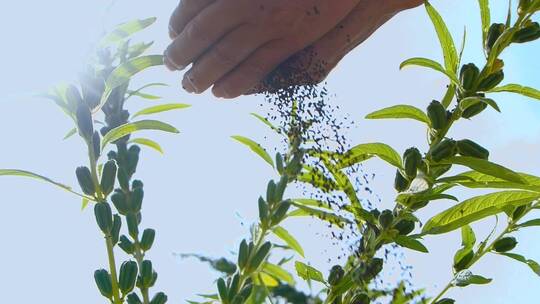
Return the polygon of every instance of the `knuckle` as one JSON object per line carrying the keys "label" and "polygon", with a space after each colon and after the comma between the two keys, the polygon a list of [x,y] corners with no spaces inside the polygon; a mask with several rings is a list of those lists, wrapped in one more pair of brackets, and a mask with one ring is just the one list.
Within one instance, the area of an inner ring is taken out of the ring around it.
{"label": "knuckle", "polygon": [[206,42],[208,39],[201,25],[197,22],[193,21],[194,22],[191,22],[185,27],[184,32],[184,39],[187,40],[183,43],[189,43],[195,41],[202,42]]}
{"label": "knuckle", "polygon": [[236,52],[226,45],[221,43],[218,43],[212,50],[209,54],[210,55],[212,60],[217,64],[224,66],[234,66],[237,62],[237,57],[235,54]]}

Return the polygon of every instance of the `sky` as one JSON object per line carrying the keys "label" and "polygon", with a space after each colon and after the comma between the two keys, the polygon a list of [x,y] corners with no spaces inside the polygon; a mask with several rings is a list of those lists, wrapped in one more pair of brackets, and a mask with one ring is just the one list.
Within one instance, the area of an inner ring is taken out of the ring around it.
{"label": "sky", "polygon": [[[230,135],[243,135],[256,139],[269,149],[277,144],[276,138],[265,139],[269,131],[250,116],[264,100],[259,96],[244,97],[233,101],[218,100],[209,94],[190,95],[180,90],[181,75],[156,68],[137,76],[133,83],[164,82],[172,86],[153,90],[166,101],[193,104],[188,110],[163,114],[159,117],[181,129],[180,135],[154,135],[165,149],[165,156],[144,149],[138,173],[145,183],[144,226],[157,229],[156,243],[149,255],[160,275],[156,290],[165,290],[169,296],[169,303],[182,303],[200,293],[213,292],[215,275],[207,266],[191,260],[178,260],[175,253],[202,253],[212,257],[228,256],[247,233],[248,225],[257,218],[256,199],[265,189],[267,180],[276,176],[269,167],[246,149],[230,139]],[[72,123],[53,103],[32,96],[59,82],[75,80],[102,29],[127,20],[156,16],[159,22],[135,39],[156,41],[151,53],[161,54],[168,43],[167,20],[177,1],[117,1],[105,15],[109,0],[86,1],[50,0],[46,1],[5,1],[1,3],[0,36],[4,38],[0,54],[0,132],[2,140],[0,168],[20,168],[40,173],[67,184],[75,185],[74,169],[85,163],[83,144],[79,139],[62,140]],[[81,212],[79,199],[48,185],[30,180],[3,177],[0,181],[0,229],[2,237],[0,290],[5,303],[99,303],[103,300],[93,285],[92,272],[106,264],[105,250],[90,209]],[[419,8],[399,14],[372,37],[346,57],[326,81],[332,96],[330,102],[357,122],[347,135],[354,144],[377,141],[388,143],[400,151],[414,145],[424,145],[424,130],[416,122],[368,121],[362,118],[374,110],[400,103],[408,103],[424,109],[432,99],[440,98],[446,83],[442,76],[427,70],[413,68],[399,71],[399,63],[408,58],[419,56],[442,59],[434,33],[424,9]],[[453,132],[452,137],[474,139],[490,149],[493,159],[519,171],[540,175],[540,119],[540,103],[521,97],[502,94],[496,96],[503,113],[490,112],[471,122],[460,123]],[[473,268],[473,272],[495,279],[491,285],[452,290],[448,295],[463,303],[530,303],[540,286],[540,279],[523,265],[495,256],[488,256]],[[405,261],[413,266],[414,284],[433,295],[451,278],[451,259],[460,242],[458,233],[427,238],[424,243],[430,250],[429,256],[405,251]],[[482,63],[477,1],[435,0],[432,4],[441,11],[458,42],[465,26],[469,29],[464,61]],[[325,226],[312,219],[290,220],[286,227],[301,240],[307,254],[305,260],[325,271],[331,267],[325,258],[339,253],[328,236]],[[514,48],[504,55],[508,82],[540,87],[538,52],[540,42]],[[375,160],[364,165],[366,172],[377,173],[372,187],[386,204],[396,195],[391,187],[394,171],[383,163]],[[519,244],[515,251],[540,262],[540,246],[534,230],[517,233]],[[504,20],[506,1],[493,0],[494,19]],[[485,235],[494,222],[490,220],[473,225],[479,236]],[[423,219],[450,206],[448,201],[420,214]],[[151,105],[149,101],[133,100],[131,106],[136,109]],[[458,197],[466,199],[472,192],[457,192]]]}

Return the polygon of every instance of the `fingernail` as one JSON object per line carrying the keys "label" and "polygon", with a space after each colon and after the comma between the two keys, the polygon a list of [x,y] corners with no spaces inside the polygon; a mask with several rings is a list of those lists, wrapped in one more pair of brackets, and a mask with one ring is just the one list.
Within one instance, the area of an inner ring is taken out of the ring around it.
{"label": "fingernail", "polygon": [[167,68],[171,71],[180,71],[186,68],[183,66],[177,64],[173,62],[169,56],[169,53],[168,48],[164,53],[164,63]]}
{"label": "fingernail", "polygon": [[198,89],[195,85],[188,72],[186,75],[184,75],[184,77],[182,81],[182,85],[185,90],[190,93],[199,93],[199,91]]}
{"label": "fingernail", "polygon": [[213,89],[213,93],[215,97],[220,98],[226,98],[226,99],[230,98],[230,95],[226,88],[222,87],[214,87]]}

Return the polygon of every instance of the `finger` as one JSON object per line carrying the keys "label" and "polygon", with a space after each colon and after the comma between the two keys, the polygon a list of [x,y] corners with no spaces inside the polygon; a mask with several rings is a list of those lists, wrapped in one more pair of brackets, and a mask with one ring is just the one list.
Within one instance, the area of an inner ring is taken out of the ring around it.
{"label": "finger", "polygon": [[190,71],[185,74],[182,84],[185,89],[191,93],[202,93],[218,80],[242,62],[252,53],[267,41],[258,29],[254,29],[251,25],[243,25],[229,33],[196,61]]}
{"label": "finger", "polygon": [[288,58],[295,50],[291,50],[290,44],[284,40],[273,40],[260,48],[247,58],[242,64],[218,81],[213,88],[213,92],[216,97],[229,98],[236,98],[257,84],[269,73],[277,66]]}
{"label": "finger", "polygon": [[197,15],[206,7],[216,0],[181,0],[179,4],[174,11],[170,19],[169,26],[169,34],[172,39],[177,38],[178,34],[182,32],[187,23],[193,19]]}
{"label": "finger", "polygon": [[226,34],[242,24],[241,12],[233,5],[229,5],[227,1],[217,1],[208,6],[185,26],[183,30],[167,48],[165,55],[168,59],[176,68],[181,70],[191,63],[211,46],[222,38]]}

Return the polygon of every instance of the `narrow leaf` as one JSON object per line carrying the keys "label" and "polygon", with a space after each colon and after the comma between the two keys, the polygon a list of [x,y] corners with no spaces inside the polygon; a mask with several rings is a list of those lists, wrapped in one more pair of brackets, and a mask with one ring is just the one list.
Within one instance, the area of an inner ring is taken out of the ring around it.
{"label": "narrow leaf", "polygon": [[477,97],[468,97],[463,99],[462,99],[459,104],[460,108],[464,111],[468,108],[479,103],[484,103],[490,106],[496,110],[497,112],[501,112],[501,111],[497,103],[493,100],[489,98]]}
{"label": "narrow leaf", "polygon": [[173,110],[184,109],[191,107],[191,105],[179,103],[173,103],[169,104],[164,104],[151,107],[142,110],[134,114],[132,117],[133,118],[144,115],[148,115],[158,113],[169,111]]}
{"label": "narrow leaf", "polygon": [[280,132],[278,128],[273,125],[269,120],[264,117],[256,113],[250,113],[252,116],[256,118],[264,124],[269,127],[276,132]]}
{"label": "narrow leaf", "polygon": [[445,63],[446,70],[453,72],[455,74],[457,70],[458,57],[455,45],[452,37],[443,19],[440,15],[430,3],[426,0],[425,5],[428,14],[433,24],[435,29],[443,52]]}
{"label": "narrow leaf", "polygon": [[[162,86],[168,86],[167,84],[163,83],[151,83],[141,87],[136,90],[132,91],[128,91],[128,95],[126,96],[126,100],[135,95],[145,98],[145,97],[142,96],[147,94],[141,93],[144,89],[151,87]],[[148,95],[154,97],[154,98],[159,96]],[[159,98],[155,98],[157,99],[161,98],[160,96]]]}
{"label": "narrow leaf", "polygon": [[540,219],[532,219],[534,220],[530,220],[518,225],[520,227],[529,227],[540,226]]}
{"label": "narrow leaf", "polygon": [[311,280],[317,281],[325,284],[325,281],[321,272],[318,270],[310,266],[298,261],[295,262],[295,267],[298,275],[303,279],[308,281]]}
{"label": "narrow leaf", "polygon": [[481,17],[483,42],[485,43],[488,31],[491,24],[490,10],[489,5],[489,0],[478,0],[480,8]]}
{"label": "narrow leaf", "polygon": [[273,160],[264,148],[260,147],[262,146],[250,139],[242,136],[232,136],[232,138],[248,147],[254,152],[266,161],[270,166],[274,167],[274,163]]}
{"label": "narrow leaf", "polygon": [[535,99],[540,100],[540,90],[538,90],[534,88],[523,86],[516,84],[508,84],[503,86],[497,87],[489,91],[489,93],[506,92],[514,93],[518,94]]}
{"label": "narrow leaf", "polygon": [[394,149],[387,145],[382,143],[370,143],[366,144],[361,144],[354,147],[343,155],[339,156],[339,159],[337,167],[339,169],[346,168],[376,156],[394,166],[398,168],[402,168],[402,162],[401,157]]}
{"label": "narrow leaf", "polygon": [[116,128],[111,130],[103,137],[102,142],[102,149],[108,144],[121,138],[125,136],[139,131],[148,130],[154,130],[166,132],[171,133],[179,133],[179,131],[174,127],[166,123],[160,121],[152,120],[144,120],[135,122],[122,125]]}
{"label": "narrow leaf", "polygon": [[132,139],[128,142],[133,143],[134,143],[146,146],[153,149],[162,154],[164,153],[164,152],[161,146],[156,142],[152,140],[145,138],[134,138],[136,139]]}
{"label": "narrow leaf", "polygon": [[147,19],[130,21],[119,25],[111,32],[101,39],[100,45],[103,46],[116,43],[146,28],[154,23],[158,18],[153,17]]}
{"label": "narrow leaf", "polygon": [[265,263],[263,266],[262,271],[270,275],[283,282],[285,282],[293,286],[295,285],[295,281],[292,275],[281,267],[277,265],[269,263]]}
{"label": "narrow leaf", "polygon": [[0,176],[15,176],[31,178],[46,182],[54,185],[64,190],[84,198],[86,198],[90,199],[90,198],[77,192],[73,191],[71,187],[61,183],[55,181],[51,179],[46,177],[29,171],[13,169],[0,169]]}
{"label": "narrow leaf", "polygon": [[461,156],[456,156],[443,161],[440,163],[449,164],[453,164],[462,165],[468,167],[481,173],[487,174],[504,180],[516,183],[520,183],[524,184],[526,183],[521,176],[517,173],[509,169],[497,164],[490,162],[486,160],[477,158]]}
{"label": "narrow leaf", "polygon": [[526,183],[516,183],[507,181],[493,176],[478,172],[474,171],[470,171],[458,175],[470,180],[456,181],[458,183],[466,187],[471,188],[482,188],[505,189],[519,189],[540,192],[540,178],[535,176],[523,173],[518,173],[521,178]]}
{"label": "narrow leaf", "polygon": [[400,69],[403,69],[404,67],[411,66],[419,66],[433,69],[434,70],[442,73],[448,77],[455,85],[459,86],[460,84],[459,80],[458,80],[456,75],[452,72],[450,72],[443,67],[442,65],[437,62],[430,59],[415,57],[417,58],[412,58],[405,61],[400,65]]}
{"label": "narrow leaf", "polygon": [[297,202],[291,201],[292,205],[293,205],[304,212],[302,214],[298,214],[299,215],[309,215],[314,216],[320,219],[335,225],[339,227],[344,227],[345,224],[350,222],[345,218],[322,210],[308,207],[301,204],[295,203]]}
{"label": "narrow leaf", "polygon": [[530,267],[533,272],[539,276],[540,276],[540,266],[536,261],[528,259],[521,255],[513,253],[498,253],[501,255],[506,256],[513,259],[523,263]]}
{"label": "narrow leaf", "polygon": [[77,128],[74,128],[70,130],[63,138],[63,140],[67,140],[68,139],[77,133]]}
{"label": "narrow leaf", "polygon": [[304,256],[304,251],[300,244],[299,243],[287,230],[280,226],[273,228],[272,231],[273,233],[282,240],[291,248],[301,255],[303,258]]}
{"label": "narrow leaf", "polygon": [[419,241],[413,238],[405,236],[399,235],[394,239],[397,244],[403,247],[404,247],[417,251],[425,253],[429,252],[427,248]]}
{"label": "narrow leaf", "polygon": [[426,114],[421,110],[413,106],[407,105],[397,105],[383,109],[382,109],[367,115],[365,119],[392,119],[397,118],[395,119],[404,118],[413,119],[430,125],[430,121]]}

